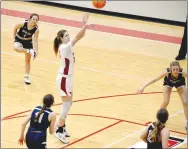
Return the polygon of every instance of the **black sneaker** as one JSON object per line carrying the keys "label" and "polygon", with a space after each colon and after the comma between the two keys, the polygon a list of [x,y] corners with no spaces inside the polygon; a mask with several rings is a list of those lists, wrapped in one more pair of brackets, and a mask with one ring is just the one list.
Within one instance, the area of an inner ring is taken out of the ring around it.
{"label": "black sneaker", "polygon": [[175,59],[178,60],[182,60],[186,58],[178,55]]}

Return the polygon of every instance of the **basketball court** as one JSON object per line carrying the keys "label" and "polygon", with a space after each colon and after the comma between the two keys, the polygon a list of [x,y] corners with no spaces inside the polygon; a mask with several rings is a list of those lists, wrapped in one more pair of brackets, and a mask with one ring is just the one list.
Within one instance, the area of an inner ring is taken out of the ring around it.
{"label": "basketball court", "polygon": [[[162,80],[146,88],[143,94],[137,95],[137,90],[142,84],[156,76],[169,66],[170,62],[174,60],[179,51],[182,35],[183,37],[183,27],[149,22],[108,16],[90,13],[89,26],[86,35],[73,49],[76,58],[74,80],[74,92],[73,105],[69,113],[67,120],[67,128],[71,135],[69,139],[69,144],[64,144],[53,136],[48,135],[47,148],[128,148],[135,145],[143,145],[140,139],[140,133],[145,127],[149,123],[155,120],[155,115],[161,104],[162,100]],[[16,1],[3,1],[1,11],[1,55],[2,63],[1,72],[2,77],[1,86],[1,113],[2,117],[1,124],[1,144],[2,148],[25,148],[26,146],[20,146],[17,142],[19,136],[21,125],[25,117],[33,107],[40,104],[44,95],[50,93],[54,95],[55,99],[55,104],[52,108],[55,112],[59,114],[61,107],[61,102],[56,85],[56,77],[59,66],[59,57],[56,57],[53,51],[53,42],[57,32],[61,29],[66,29],[72,37],[79,31],[81,24],[83,12],[61,8],[36,4]],[[31,60],[31,85],[24,85],[24,55],[17,53],[13,50],[13,28],[15,24],[21,23],[30,16],[31,13],[38,13],[40,16],[39,27],[40,31],[39,38],[39,55],[35,60]],[[171,132],[171,142],[175,148],[187,148],[187,134],[185,128],[185,119],[181,102],[179,95],[174,89],[171,95],[171,100],[168,109],[170,116],[167,126]],[[183,69],[187,70],[186,59],[180,62]],[[174,143],[179,139],[179,143]]]}

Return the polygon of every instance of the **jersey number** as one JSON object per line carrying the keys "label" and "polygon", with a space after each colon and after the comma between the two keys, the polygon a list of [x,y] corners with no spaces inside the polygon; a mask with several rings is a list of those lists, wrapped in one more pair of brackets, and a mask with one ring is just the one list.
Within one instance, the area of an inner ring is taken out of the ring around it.
{"label": "jersey number", "polygon": [[[44,113],[43,113],[39,116],[38,123],[41,123],[42,121],[42,120]],[[40,112],[38,112],[34,115],[36,115]]]}

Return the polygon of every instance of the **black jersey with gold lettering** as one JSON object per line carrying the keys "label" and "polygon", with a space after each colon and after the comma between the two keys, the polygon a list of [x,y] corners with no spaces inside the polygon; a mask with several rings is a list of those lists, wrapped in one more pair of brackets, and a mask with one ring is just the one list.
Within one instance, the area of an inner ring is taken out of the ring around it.
{"label": "black jersey with gold lettering", "polygon": [[28,26],[28,21],[27,19],[24,23],[23,27],[20,28],[17,34],[21,37],[24,38],[31,38],[37,29],[39,27],[36,25],[33,29],[29,30],[27,26]]}
{"label": "black jersey with gold lettering", "polygon": [[[38,26],[36,26],[32,29],[30,30],[29,31],[27,27],[28,23],[28,20],[26,20],[23,26],[23,27],[20,28],[18,32],[16,38],[15,36],[15,41],[13,42],[19,42],[22,46],[23,48],[28,49],[33,49],[33,44],[32,37],[36,30],[37,30]],[[22,38],[24,39],[19,39]]]}
{"label": "black jersey with gold lettering", "polygon": [[154,125],[156,125],[156,122],[155,122],[151,124],[150,125],[148,129],[147,142],[147,149],[162,149],[162,143],[160,139],[160,134],[161,132],[164,127],[158,130],[157,137],[156,135],[156,140],[152,141],[154,140],[151,140],[151,134],[155,127],[158,127]]}
{"label": "black jersey with gold lettering", "polygon": [[182,73],[183,70],[181,68],[179,72],[178,78],[174,78],[171,73],[171,69],[169,68],[167,68],[168,76],[165,76],[164,81],[164,85],[163,83],[164,86],[175,87],[177,88],[181,86],[185,86],[186,82],[185,84],[185,78]]}

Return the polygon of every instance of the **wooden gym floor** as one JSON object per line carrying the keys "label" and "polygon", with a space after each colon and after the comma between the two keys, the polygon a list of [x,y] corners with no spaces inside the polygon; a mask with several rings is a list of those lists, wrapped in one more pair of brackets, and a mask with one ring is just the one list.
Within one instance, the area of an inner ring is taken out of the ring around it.
{"label": "wooden gym floor", "polygon": [[[173,61],[179,50],[183,31],[183,27],[162,24],[128,19],[95,14],[90,14],[89,23],[90,25],[85,37],[74,48],[76,60],[74,79],[74,102],[67,120],[67,125],[68,131],[72,134],[67,145],[63,144],[53,136],[48,135],[48,148],[125,148],[140,142],[139,136],[141,131],[148,122],[154,121],[156,112],[159,108],[162,101],[162,80],[146,88],[144,94],[136,95],[136,91],[143,83],[159,74],[163,70],[168,67],[170,62]],[[19,146],[17,142],[19,135],[21,124],[24,118],[33,107],[41,103],[42,97],[48,93],[52,93],[55,97],[56,104],[52,109],[59,114],[61,107],[61,100],[57,91],[55,81],[56,76],[59,66],[59,59],[53,54],[53,40],[58,30],[66,28],[73,37],[79,30],[83,12],[54,7],[35,4],[25,2],[13,1],[3,1],[1,12],[1,57],[2,61],[1,73],[2,77],[1,86],[1,111],[2,115],[1,128],[1,142],[2,148],[25,148],[25,146]],[[18,23],[22,23],[29,15],[29,13],[38,13],[40,16],[39,29],[40,27],[39,44],[39,54],[36,59],[31,61],[31,73],[32,85],[28,86],[24,84],[23,80],[24,74],[24,55],[13,51],[13,26]],[[181,101],[175,89],[171,96],[171,101],[168,107],[170,118],[166,126],[171,130],[171,136],[186,139],[185,122]],[[186,59],[179,62],[184,69],[187,70]],[[185,140],[179,147],[186,148],[187,144]]]}

